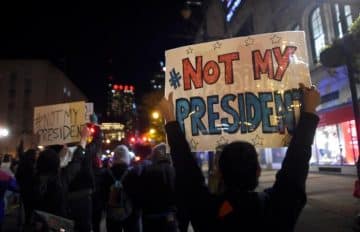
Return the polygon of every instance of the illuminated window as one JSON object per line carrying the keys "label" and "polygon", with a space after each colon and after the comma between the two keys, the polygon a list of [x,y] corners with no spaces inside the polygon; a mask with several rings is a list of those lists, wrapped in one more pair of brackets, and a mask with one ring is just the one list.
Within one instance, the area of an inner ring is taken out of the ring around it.
{"label": "illuminated window", "polygon": [[334,9],[333,7],[334,13],[334,21],[336,37],[339,38],[343,37],[344,35],[349,29],[353,22],[351,10],[351,6],[349,5],[334,4]]}
{"label": "illuminated window", "polygon": [[320,9],[318,6],[312,13],[310,17],[310,22],[312,33],[312,38],[313,52],[315,63],[319,61],[321,49],[325,47],[325,36],[323,28],[323,24],[322,22]]}

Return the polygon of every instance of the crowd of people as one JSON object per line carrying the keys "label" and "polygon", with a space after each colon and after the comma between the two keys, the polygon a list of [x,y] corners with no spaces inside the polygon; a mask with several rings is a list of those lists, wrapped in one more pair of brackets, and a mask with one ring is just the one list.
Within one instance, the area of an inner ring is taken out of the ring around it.
{"label": "crowd of people", "polygon": [[[20,155],[20,160],[14,175],[0,169],[0,185],[2,197],[7,190],[19,191],[25,214],[23,231],[51,231],[54,226],[42,216],[42,212],[59,217],[74,223],[74,231],[100,231],[100,224],[105,219],[107,231],[144,232],[153,231],[168,232],[187,231],[190,220],[195,231],[233,231],[237,228],[243,231],[262,231],[266,230],[293,231],[298,217],[306,202],[305,184],[313,139],[318,120],[315,110],[320,101],[319,93],[314,89],[300,85],[302,92],[302,110],[299,122],[288,149],[281,169],[277,174],[273,187],[260,193],[255,192],[261,171],[255,146],[247,142],[239,141],[222,146],[217,161],[218,180],[214,188],[221,186],[221,191],[210,191],[202,173],[179,125],[175,120],[172,97],[161,101],[159,107],[166,122],[165,127],[170,148],[170,154],[166,152],[166,145],[162,143],[151,148],[147,147],[133,151],[136,155],[143,157],[140,161],[133,159],[127,146],[122,144],[115,148],[110,162],[104,162],[100,158],[101,136],[95,137],[89,142],[89,130],[86,126],[82,132],[80,143],[75,146],[58,145],[50,146],[43,150],[30,149]],[[2,223],[4,205],[2,203],[0,217]],[[57,228],[62,232],[68,228]]]}

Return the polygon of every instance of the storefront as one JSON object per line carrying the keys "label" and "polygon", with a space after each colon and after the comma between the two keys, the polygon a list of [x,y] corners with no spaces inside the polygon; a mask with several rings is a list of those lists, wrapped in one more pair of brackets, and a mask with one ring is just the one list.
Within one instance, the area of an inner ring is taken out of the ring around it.
{"label": "storefront", "polygon": [[[348,80],[346,67],[342,66],[331,70],[323,70],[317,74],[322,76],[320,81],[316,83],[320,92],[322,102],[318,109],[318,113],[320,120],[315,136],[312,148],[312,156],[310,162],[310,170],[313,171],[338,173],[347,174],[356,174],[355,162],[358,158],[359,154],[358,142],[356,132],[355,123]],[[259,151],[259,160],[263,168],[279,169],[286,153],[287,148],[283,148],[263,149]]]}

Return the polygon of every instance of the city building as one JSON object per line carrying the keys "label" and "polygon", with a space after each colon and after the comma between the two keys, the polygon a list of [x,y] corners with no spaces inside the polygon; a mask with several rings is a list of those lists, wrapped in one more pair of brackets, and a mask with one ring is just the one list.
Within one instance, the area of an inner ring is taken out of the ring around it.
{"label": "city building", "polygon": [[[354,164],[359,155],[359,150],[352,107],[352,98],[347,67],[343,66],[332,68],[324,67],[320,62],[320,55],[324,48],[345,35],[355,20],[359,17],[360,9],[360,0],[334,0],[320,1],[308,0],[296,1],[276,0],[272,1],[264,0],[253,1],[245,0],[207,0],[202,4],[205,6],[203,20],[197,34],[195,42],[202,42],[233,37],[272,32],[298,30],[305,31],[309,58],[309,66],[313,84],[317,85],[321,95],[322,103],[318,110],[321,120],[316,134],[311,161],[311,169],[315,171],[328,171],[355,174],[356,170]],[[286,152],[286,148],[260,150],[260,161],[263,166],[273,168],[279,168]],[[354,89],[360,90],[358,82]]]}
{"label": "city building", "polygon": [[165,73],[166,69],[165,64],[162,60],[160,63],[160,70],[154,73],[153,76],[150,81],[150,85],[152,90],[155,91],[164,91],[165,85]]}
{"label": "city building", "polygon": [[137,111],[135,101],[135,89],[133,85],[121,84],[116,84],[108,83],[107,95],[107,99],[106,122],[116,122],[124,125],[125,138],[135,134],[136,127],[137,121]]}
{"label": "city building", "polygon": [[35,106],[47,105],[77,101],[87,101],[86,97],[64,74],[48,61],[44,60],[0,60],[0,127],[7,128],[9,132],[7,136],[0,136],[0,154],[5,153],[10,153],[15,155],[16,147],[23,137],[25,148],[30,146],[33,136],[33,110]]}

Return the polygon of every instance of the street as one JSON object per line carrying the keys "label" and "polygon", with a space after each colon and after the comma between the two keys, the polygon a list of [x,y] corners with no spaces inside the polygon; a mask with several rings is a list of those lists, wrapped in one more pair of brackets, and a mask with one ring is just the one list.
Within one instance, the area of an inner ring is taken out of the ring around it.
{"label": "street", "polygon": [[[352,197],[353,186],[355,178],[355,176],[346,176],[327,174],[310,173],[308,178],[307,185],[308,201],[306,206],[301,215],[295,230],[296,232],[309,231],[319,231],[336,232],[353,231],[354,217],[360,208],[359,200]],[[19,231],[16,223],[17,211],[15,208],[5,219],[4,224],[4,231]],[[263,171],[261,176],[259,189],[262,189],[271,186],[274,181],[276,171]]]}
{"label": "street", "polygon": [[[307,184],[308,199],[307,204],[300,217],[295,232],[310,231],[319,231],[336,232],[351,231],[354,223],[354,217],[357,213],[360,205],[358,200],[351,196],[352,194],[355,176],[345,176],[326,174],[310,173],[308,177]],[[260,184],[259,188],[269,187],[274,181],[275,175],[275,171],[264,171],[260,180]]]}

